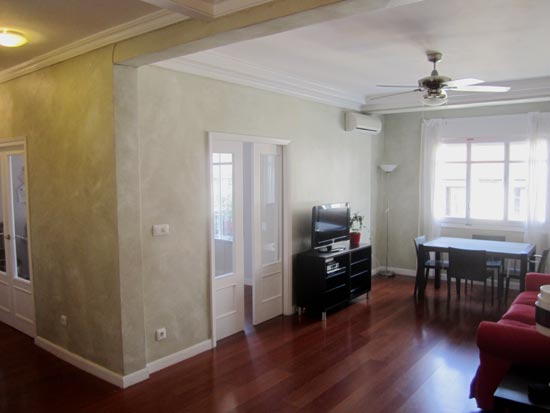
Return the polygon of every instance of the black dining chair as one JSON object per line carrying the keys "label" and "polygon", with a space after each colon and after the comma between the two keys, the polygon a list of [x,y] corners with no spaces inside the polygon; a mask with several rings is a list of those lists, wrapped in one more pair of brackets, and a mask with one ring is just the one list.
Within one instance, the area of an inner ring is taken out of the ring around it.
{"label": "black dining chair", "polygon": [[[420,265],[420,263],[424,263],[425,272],[424,277],[424,285],[428,285],[427,284],[429,277],[429,271],[432,269],[448,269],[449,262],[445,260],[439,260],[431,259],[429,252],[424,252],[422,256],[420,256],[420,251],[419,246],[424,244],[427,240],[425,235],[421,236],[417,237],[414,240],[415,247],[417,259],[417,265]],[[423,288],[423,286],[418,286],[418,278],[415,283],[414,294],[416,296],[418,288]]]}
{"label": "black dining chair", "polygon": [[[529,259],[529,264],[535,266],[535,271],[540,273],[544,273],[546,268],[548,257],[550,250],[546,249],[540,254],[534,254],[530,260]],[[508,303],[508,295],[510,282],[511,278],[519,280],[521,276],[521,270],[519,266],[515,266],[509,265],[506,271],[505,299],[504,303]]]}
{"label": "black dining chair", "polygon": [[479,282],[483,282],[484,287],[483,292],[483,306],[485,304],[487,280],[490,276],[492,280],[491,303],[494,304],[494,270],[487,269],[487,256],[485,251],[468,250],[453,248],[449,248],[449,266],[447,271],[448,287],[448,298],[450,301],[451,293],[451,280],[455,277],[457,296],[460,300],[460,283],[463,278],[466,282],[469,280]]}
{"label": "black dining chair", "polygon": [[[498,271],[498,276],[503,278],[504,266],[504,260],[496,257],[488,256],[487,259],[487,268]],[[472,239],[482,240],[497,241],[506,241],[505,236],[501,235],[489,235],[473,234]],[[471,281],[471,286],[473,285],[473,281]]]}

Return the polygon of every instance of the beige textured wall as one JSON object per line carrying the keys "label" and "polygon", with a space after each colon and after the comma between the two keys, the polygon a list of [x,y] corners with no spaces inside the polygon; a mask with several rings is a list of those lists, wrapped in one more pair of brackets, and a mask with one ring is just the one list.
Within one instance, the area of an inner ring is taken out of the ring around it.
{"label": "beige textured wall", "polygon": [[[208,246],[208,228],[207,131],[214,131],[291,139],[290,155],[292,206],[294,231],[293,253],[309,248],[310,207],[321,202],[350,201],[353,209],[361,211],[370,217],[371,189],[371,145],[374,138],[360,133],[346,133],[343,129],[343,112],[337,108],[264,91],[152,67],[139,68],[139,93],[142,213],[145,331],[147,343],[147,360],[151,361],[210,338]],[[151,237],[151,226],[156,223],[170,223],[171,233],[168,237]],[[154,330],[162,325],[168,329],[168,340],[154,342]]]}
{"label": "beige textured wall", "polygon": [[[0,137],[5,138],[26,135],[28,140],[28,193],[29,197],[34,285],[38,335],[116,372],[122,372],[120,312],[120,297],[117,262],[117,231],[113,118],[111,48],[103,48],[0,85]],[[60,313],[68,315],[68,327],[62,327],[59,322]]]}
{"label": "beige textured wall", "polygon": [[[399,164],[398,169],[391,175],[388,187],[390,202],[392,207],[391,214],[390,243],[390,266],[414,270],[416,266],[413,238],[417,236],[418,225],[420,141],[422,113],[386,115],[384,121],[385,134],[384,157],[388,162]],[[550,102],[529,104],[435,111],[429,111],[424,114],[424,118],[444,118],[486,116],[505,114],[524,113],[534,111],[546,112],[550,111]],[[473,232],[479,233],[495,234],[499,231],[485,231],[461,229],[444,229],[441,235],[471,237]],[[507,240],[521,240],[524,234],[504,232]],[[385,240],[385,234],[381,234],[379,241]],[[385,260],[385,253],[381,251],[380,257]],[[383,216],[380,209],[379,216]]]}
{"label": "beige textured wall", "polygon": [[114,65],[114,75],[116,158],[118,232],[119,240],[119,270],[121,297],[121,317],[124,373],[127,374],[144,368],[146,363],[145,333],[144,328],[143,283],[141,240],[142,236],[139,224],[141,219],[140,198],[139,150],[138,107],[137,69],[123,66]]}

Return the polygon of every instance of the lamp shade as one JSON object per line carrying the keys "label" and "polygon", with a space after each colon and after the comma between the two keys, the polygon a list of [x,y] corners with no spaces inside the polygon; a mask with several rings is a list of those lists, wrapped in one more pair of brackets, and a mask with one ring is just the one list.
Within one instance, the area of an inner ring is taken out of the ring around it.
{"label": "lamp shade", "polygon": [[397,167],[397,165],[393,164],[382,164],[378,166],[384,171],[384,172],[389,173],[393,172]]}

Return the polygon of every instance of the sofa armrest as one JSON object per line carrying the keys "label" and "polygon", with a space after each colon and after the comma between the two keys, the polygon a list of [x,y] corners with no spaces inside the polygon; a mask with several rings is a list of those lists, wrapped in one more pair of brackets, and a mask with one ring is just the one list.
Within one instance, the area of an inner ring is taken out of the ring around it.
{"label": "sofa armrest", "polygon": [[538,273],[527,273],[525,279],[526,291],[539,291],[541,286],[544,285],[550,284],[550,274]]}
{"label": "sofa armrest", "polygon": [[547,337],[532,328],[486,321],[480,323],[477,334],[477,343],[479,348],[513,364],[533,364],[550,366],[550,337]]}

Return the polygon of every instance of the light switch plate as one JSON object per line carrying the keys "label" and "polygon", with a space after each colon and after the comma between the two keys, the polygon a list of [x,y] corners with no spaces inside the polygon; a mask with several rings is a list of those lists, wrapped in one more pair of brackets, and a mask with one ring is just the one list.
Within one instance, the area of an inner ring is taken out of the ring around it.
{"label": "light switch plate", "polygon": [[153,224],[152,232],[153,236],[164,236],[168,235],[170,231],[169,224],[155,224],[154,226]]}

